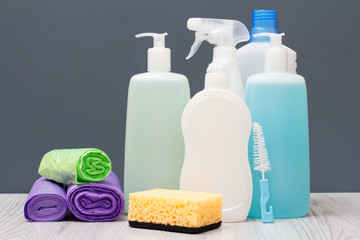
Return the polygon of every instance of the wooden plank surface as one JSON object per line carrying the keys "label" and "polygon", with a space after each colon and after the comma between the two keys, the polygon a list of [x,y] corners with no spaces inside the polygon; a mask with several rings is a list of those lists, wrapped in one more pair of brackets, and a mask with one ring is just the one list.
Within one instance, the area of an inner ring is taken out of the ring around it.
{"label": "wooden plank surface", "polygon": [[206,240],[249,239],[360,239],[360,193],[311,193],[311,208],[306,217],[297,219],[290,219],[276,220],[271,224],[262,224],[261,220],[249,219],[245,222],[241,223],[235,223],[223,224],[219,229],[196,235],[191,235],[151,230],[135,229],[129,227],[126,216],[120,217],[117,221],[100,223],[90,223],[73,220],[68,220],[59,222],[43,223],[28,222],[23,215],[23,210],[24,204],[27,198],[27,194],[0,194],[0,239],[34,239],[38,240],[69,239],[73,240],[80,239],[84,239],[88,240],[93,239],[99,240],[103,239],[134,240],[169,239],[202,239]]}

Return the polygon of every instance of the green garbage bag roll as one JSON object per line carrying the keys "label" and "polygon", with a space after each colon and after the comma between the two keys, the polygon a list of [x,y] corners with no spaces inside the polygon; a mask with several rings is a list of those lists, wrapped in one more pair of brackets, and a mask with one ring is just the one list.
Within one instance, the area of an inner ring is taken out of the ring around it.
{"label": "green garbage bag roll", "polygon": [[83,148],[81,149],[55,149],[45,154],[41,161],[38,172],[41,175],[48,179],[65,184],[83,184],[91,182],[98,182],[107,178],[111,171],[111,162],[106,153],[98,149],[92,148]]}

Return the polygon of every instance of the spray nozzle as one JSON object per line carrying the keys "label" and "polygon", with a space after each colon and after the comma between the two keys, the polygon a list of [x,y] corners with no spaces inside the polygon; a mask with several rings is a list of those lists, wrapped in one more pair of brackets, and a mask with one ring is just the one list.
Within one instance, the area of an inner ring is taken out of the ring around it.
{"label": "spray nozzle", "polygon": [[150,33],[143,33],[135,35],[136,38],[147,37],[153,37],[154,46],[153,47],[155,48],[160,47],[164,48],[165,46],[165,36],[169,35],[168,34],[167,32],[163,33],[152,33],[148,32]]}
{"label": "spray nozzle", "polygon": [[244,24],[238,21],[232,20],[222,19],[200,18],[189,18],[187,24],[189,30],[195,31],[195,40],[191,48],[190,52],[186,58],[187,59],[191,58],[196,52],[204,40],[210,43],[220,47],[235,47],[238,43],[249,40],[250,36],[248,30]]}
{"label": "spray nozzle", "polygon": [[266,51],[265,60],[265,71],[270,72],[286,72],[288,67],[287,50],[287,49],[282,46],[282,37],[286,34],[282,33],[279,34],[275,33],[267,33],[263,32],[265,33],[260,33],[252,35],[255,37],[261,37],[265,36],[270,37],[270,48]]}
{"label": "spray nozzle", "polygon": [[169,34],[165,32],[166,33],[143,33],[135,35],[136,38],[147,37],[153,37],[154,44],[153,48],[149,48],[148,51],[148,71],[155,72],[166,72],[170,71],[171,67],[171,52],[169,48],[165,48],[165,37]]}

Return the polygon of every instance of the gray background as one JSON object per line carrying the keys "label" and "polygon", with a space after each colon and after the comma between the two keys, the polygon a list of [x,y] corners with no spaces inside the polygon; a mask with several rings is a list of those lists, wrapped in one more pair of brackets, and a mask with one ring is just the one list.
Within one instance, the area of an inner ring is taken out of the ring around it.
{"label": "gray background", "polygon": [[359,171],[360,167],[360,155],[357,151],[359,146],[360,98],[359,76],[360,64],[360,22],[359,18],[360,0],[334,1],[325,0],[299,1],[279,0],[272,3],[268,1],[172,0],[111,1],[105,0],[0,0],[0,170],[0,192],[28,192],[32,184],[38,177],[37,171],[40,160],[47,151],[56,148],[98,147],[108,153],[113,162],[113,170],[123,179],[123,165],[127,86],[132,75],[146,71],[146,51],[152,44],[150,39],[135,39],[134,34],[145,32],[168,32],[167,44],[172,50],[172,69],[189,77],[192,95],[203,88],[205,70],[212,57],[212,47],[208,44],[203,44],[196,55],[189,61],[184,60],[194,39],[194,33],[187,30],[186,22],[189,17],[206,17],[238,19],[250,28],[252,9],[270,8],[278,10],[278,28],[285,33],[284,43],[298,52],[298,73],[304,76],[307,81],[308,91],[311,153],[311,192],[360,191]]}

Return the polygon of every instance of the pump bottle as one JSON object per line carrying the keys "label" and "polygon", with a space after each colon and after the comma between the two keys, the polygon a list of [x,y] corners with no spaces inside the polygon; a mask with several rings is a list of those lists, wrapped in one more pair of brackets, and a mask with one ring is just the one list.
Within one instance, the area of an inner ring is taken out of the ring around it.
{"label": "pump bottle", "polygon": [[128,91],[125,148],[125,167],[124,186],[126,206],[128,205],[128,193],[156,188],[173,189],[179,189],[179,180],[184,157],[184,144],[181,129],[181,118],[183,110],[190,98],[190,93],[188,79],[183,75],[170,72],[170,49],[165,47],[165,37],[166,33],[161,34],[151,33],[136,34],[136,38],[143,37],[153,37],[155,47],[148,49],[148,72],[135,75],[131,78]]}
{"label": "pump bottle", "polygon": [[[310,197],[309,146],[308,113],[307,102],[307,93],[305,81],[302,76],[288,72],[288,56],[287,49],[282,44],[282,36],[285,34],[265,33],[257,33],[254,37],[270,37],[271,41],[271,45],[266,52],[265,61],[265,72],[253,75],[249,77],[246,87],[246,102],[250,110],[253,121],[257,122],[262,125],[267,147],[268,155],[271,166],[271,170],[267,175],[271,194],[268,205],[273,207],[273,214],[274,218],[292,218],[304,216],[309,211]],[[254,184],[254,188],[251,208],[248,217],[261,218],[261,211],[259,202],[260,198],[260,189],[258,184]],[[253,169],[254,164],[253,155],[253,138],[251,137],[249,143],[249,160],[252,171],[253,182],[258,182],[262,178],[260,172]]]}
{"label": "pump bottle", "polygon": [[189,54],[186,59],[190,59],[196,52],[204,40],[215,45],[213,52],[213,62],[217,62],[223,64],[225,67],[224,72],[228,77],[229,85],[229,89],[244,99],[244,88],[236,58],[236,49],[235,47],[238,43],[249,40],[249,33],[245,25],[239,21],[223,19],[201,18],[189,18],[187,24],[189,30],[195,31],[195,40],[192,46]]}
{"label": "pump bottle", "polygon": [[[279,33],[277,25],[277,15],[276,10],[254,10],[252,16],[252,27],[250,30],[250,42],[237,50],[237,59],[244,87],[246,87],[246,83],[249,76],[253,74],[264,72],[265,60],[265,55],[266,51],[270,46],[270,38],[266,36],[259,37],[255,37],[254,34],[259,33]],[[295,51],[285,46],[288,52],[288,72],[296,74],[296,67],[297,69],[296,58],[297,56]]]}
{"label": "pump bottle", "polygon": [[252,182],[251,173],[248,160],[248,144],[251,128],[251,118],[249,110],[244,101],[240,96],[229,90],[228,76],[226,73],[226,65],[215,61],[209,65],[205,78],[205,88],[194,96],[185,107],[182,117],[182,128],[185,144],[185,157],[180,180],[180,189],[194,191],[219,193],[223,194],[223,222],[237,222],[246,220],[250,208],[252,193]]}

